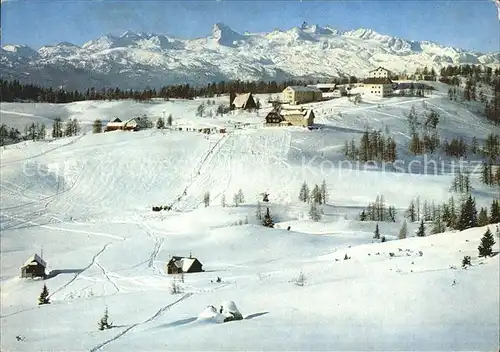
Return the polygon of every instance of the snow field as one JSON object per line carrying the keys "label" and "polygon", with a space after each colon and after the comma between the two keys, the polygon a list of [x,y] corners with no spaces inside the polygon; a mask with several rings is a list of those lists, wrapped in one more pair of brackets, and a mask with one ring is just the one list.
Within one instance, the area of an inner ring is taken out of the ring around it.
{"label": "snow field", "polygon": [[[396,241],[404,209],[415,196],[439,203],[450,197],[452,159],[442,156],[445,171],[435,176],[376,168],[354,170],[341,162],[344,141],[360,137],[366,126],[383,130],[387,125],[398,144],[398,151],[405,162],[413,160],[405,153],[407,134],[405,113],[422,102],[396,96],[382,103],[366,101],[356,107],[345,99],[314,104],[319,129],[310,131],[299,128],[257,128],[265,114],[244,113],[211,119],[194,116],[199,101],[141,104],[130,102],[89,102],[52,106],[37,103],[36,112],[20,104],[4,105],[13,120],[16,112],[48,117],[54,109],[66,109],[65,119],[79,116],[90,124],[98,116],[148,112],[157,118],[169,105],[177,126],[230,126],[227,134],[204,135],[196,132],[147,130],[134,133],[116,132],[67,138],[50,142],[27,142],[1,148],[1,309],[2,349],[20,351],[27,350],[229,350],[491,350],[499,347],[498,257],[477,259],[477,246],[485,228]],[[440,129],[444,137],[470,136],[472,124],[480,142],[492,129],[472,112],[446,98],[445,93],[437,91],[425,101],[442,109]],[[380,194],[398,209],[398,222],[378,224],[386,244],[373,240],[374,222],[359,222],[356,215]],[[203,262],[205,273],[185,274],[181,295],[170,295],[173,278],[164,271],[171,256],[191,254]],[[312,222],[308,217],[309,205],[297,201],[300,186],[305,180],[311,188],[325,180],[330,195],[321,222]],[[235,302],[245,319],[223,324],[205,324],[195,320],[207,306],[230,300]],[[29,256],[42,250],[52,275],[45,281],[19,279],[19,268]],[[254,217],[262,192],[270,192],[270,203],[262,203],[262,209],[269,207],[277,226],[273,229],[263,228]],[[496,194],[473,177],[474,193],[478,206],[488,205]],[[96,326],[107,305],[115,328],[100,332]],[[44,282],[48,286],[52,303],[44,306],[35,305]],[[233,195],[241,188],[246,201],[236,208],[232,203]],[[460,267],[463,256],[471,255],[473,265],[465,271]],[[152,205],[173,205],[173,211],[151,212]],[[230,127],[240,118],[251,125],[240,129]],[[307,279],[303,288],[294,283],[301,271]],[[202,196],[209,190],[211,205],[205,209]],[[419,224],[408,224],[410,237]],[[219,205],[224,193],[228,207]]]}

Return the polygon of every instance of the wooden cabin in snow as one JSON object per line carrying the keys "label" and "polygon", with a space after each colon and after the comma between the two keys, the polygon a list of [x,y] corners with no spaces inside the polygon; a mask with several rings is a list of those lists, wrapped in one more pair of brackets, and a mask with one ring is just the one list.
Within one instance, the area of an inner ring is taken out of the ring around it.
{"label": "wooden cabin in snow", "polygon": [[194,273],[195,272],[203,272],[202,266],[203,266],[201,262],[196,258],[189,257],[173,256],[167,265],[166,270],[168,274]]}
{"label": "wooden cabin in snow", "polygon": [[118,130],[137,131],[139,128],[138,121],[134,118],[124,121],[118,118],[116,118],[109,122],[108,122],[104,131],[105,132]]}
{"label": "wooden cabin in snow", "polygon": [[32,255],[24,264],[21,268],[21,278],[31,278],[40,277],[45,278],[46,274],[45,275],[45,270],[47,265],[45,261],[37,254]]}
{"label": "wooden cabin in snow", "polygon": [[230,93],[230,108],[231,110],[236,109],[240,109],[244,110],[255,109],[257,108],[257,105],[253,97],[252,93],[248,93],[240,94],[237,95],[233,93]]}
{"label": "wooden cabin in snow", "polygon": [[266,116],[265,121],[266,119],[265,125],[268,126],[279,126],[284,120],[283,116],[278,112],[276,111],[270,111]]}

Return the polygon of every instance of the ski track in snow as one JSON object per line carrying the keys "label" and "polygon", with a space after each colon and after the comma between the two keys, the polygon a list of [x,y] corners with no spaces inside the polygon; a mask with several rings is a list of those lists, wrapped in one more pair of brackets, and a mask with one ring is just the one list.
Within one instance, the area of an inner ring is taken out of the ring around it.
{"label": "ski track in snow", "polygon": [[85,134],[81,134],[69,142],[64,144],[59,145],[53,148],[39,153],[26,158],[9,161],[4,163],[0,164],[0,167],[15,163],[29,160],[34,159],[47,154],[54,151],[71,145],[76,143],[78,141],[85,136]]}
{"label": "ski track in snow", "polygon": [[33,221],[29,220],[25,220],[11,216],[11,215],[2,214],[2,216],[20,221],[24,221],[34,226],[53,230],[69,232],[86,234],[89,235],[93,235],[97,236],[104,237],[121,240],[126,240],[126,237],[119,236],[105,233],[87,231],[62,228],[39,224]]}
{"label": "ski track in snow", "polygon": [[90,349],[90,352],[95,352],[101,350],[105,346],[114,341],[115,341],[129,332],[137,326],[149,323],[155,320],[161,316],[165,312],[175,305],[191,297],[194,293],[187,293],[177,300],[163,307],[157,311],[154,315],[142,322],[134,324],[128,327],[112,338],[103,342],[100,344]]}
{"label": "ski track in snow", "polygon": [[[95,264],[99,256],[106,250],[108,246],[112,244],[114,242],[110,242],[106,244],[105,244],[101,250],[94,255],[91,261],[91,263],[80,272],[76,273],[75,276],[66,283],[54,291],[48,296],[49,298],[55,294],[66,288],[79,278],[79,276]],[[105,272],[103,268],[101,269]]]}
{"label": "ski track in snow", "polygon": [[137,226],[147,233],[146,234],[150,237],[150,238],[155,240],[153,251],[148,259],[143,262],[148,263],[148,267],[153,269],[155,273],[160,273],[160,270],[155,266],[155,262],[158,255],[163,247],[164,239],[157,236],[154,236],[151,231],[146,224],[142,223],[138,223]]}
{"label": "ski track in snow", "polygon": [[117,293],[120,292],[120,289],[118,285],[112,280],[108,274],[108,273],[105,268],[101,265],[97,259],[95,261],[96,266],[98,266],[99,267],[106,278],[114,287],[116,289]]}
{"label": "ski track in snow", "polygon": [[[221,149],[222,147],[227,141],[230,137],[231,133],[227,133],[217,140],[217,142],[210,148],[197,166],[193,170],[192,176],[190,180],[178,197],[170,205],[171,209],[176,204],[180,205],[181,200],[187,195],[187,192],[192,186],[199,178],[201,176],[201,172],[204,166],[210,162]],[[187,205],[178,210],[184,211],[189,207]]]}

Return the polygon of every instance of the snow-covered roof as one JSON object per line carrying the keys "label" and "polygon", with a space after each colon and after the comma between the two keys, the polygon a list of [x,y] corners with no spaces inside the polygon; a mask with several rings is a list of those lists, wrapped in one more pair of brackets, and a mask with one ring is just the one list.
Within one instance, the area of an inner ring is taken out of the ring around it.
{"label": "snow-covered roof", "polygon": [[381,78],[370,77],[372,78],[368,78],[363,81],[364,84],[391,84],[393,83],[389,78],[385,78],[379,77]]}
{"label": "snow-covered roof", "polygon": [[385,67],[380,66],[375,69],[368,72],[372,73],[370,72],[375,72],[381,70],[388,71],[386,72],[391,72],[390,70],[383,68]]}
{"label": "snow-covered roof", "polygon": [[308,87],[321,89],[322,88],[336,88],[337,86],[337,84],[335,83],[317,83],[319,84],[312,85],[308,85]]}
{"label": "snow-covered roof", "polygon": [[250,98],[251,97],[251,93],[243,93],[245,94],[240,94],[236,96],[233,102],[233,105],[237,108],[243,108],[247,102]]}
{"label": "snow-covered roof", "polygon": [[281,115],[285,116],[292,115],[301,115],[305,116],[308,112],[308,111],[312,111],[310,110],[282,110],[281,113]]}
{"label": "snow-covered roof", "polygon": [[321,93],[322,92],[320,89],[311,87],[299,86],[289,86],[285,89],[290,89],[294,91],[311,92],[309,91]]}
{"label": "snow-covered roof", "polygon": [[34,254],[24,263],[23,267],[30,266],[30,265],[39,264],[43,266],[44,267],[46,267],[46,263],[38,254]]}
{"label": "snow-covered roof", "polygon": [[191,258],[184,258],[182,261],[182,271],[185,272],[189,271],[192,265],[195,261],[195,259]]}
{"label": "snow-covered roof", "polygon": [[125,125],[125,123],[123,122],[108,122],[106,126],[111,127],[121,127]]}
{"label": "snow-covered roof", "polygon": [[175,256],[173,257],[172,257],[171,261],[177,268],[182,269],[183,272],[188,272],[197,259],[198,258],[191,258]]}

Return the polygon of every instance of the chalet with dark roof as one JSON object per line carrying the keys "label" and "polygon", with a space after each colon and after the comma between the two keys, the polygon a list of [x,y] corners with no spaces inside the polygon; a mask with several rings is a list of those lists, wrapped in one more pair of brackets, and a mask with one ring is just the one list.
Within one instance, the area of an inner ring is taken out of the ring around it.
{"label": "chalet with dark roof", "polygon": [[37,254],[34,254],[27,260],[21,268],[21,278],[31,278],[40,277],[45,278],[46,274],[45,275],[45,270],[47,266],[46,262]]}
{"label": "chalet with dark roof", "polygon": [[236,94],[232,93],[230,95],[230,106],[231,110],[236,109],[247,110],[252,109],[256,109],[257,105],[253,97],[252,93],[247,93],[235,95]]}
{"label": "chalet with dark roof", "polygon": [[186,273],[203,272],[202,266],[203,266],[201,262],[196,258],[191,257],[173,256],[166,266],[166,270],[168,274],[179,274]]}

